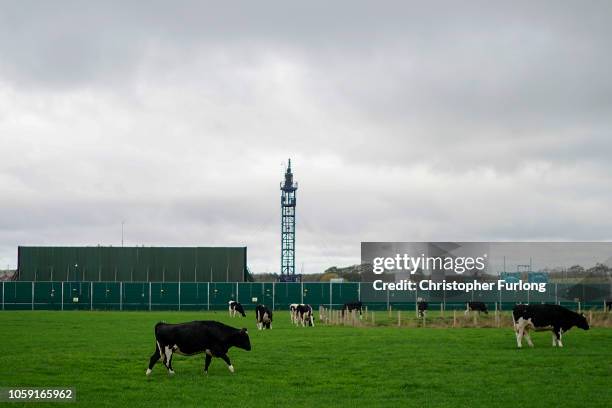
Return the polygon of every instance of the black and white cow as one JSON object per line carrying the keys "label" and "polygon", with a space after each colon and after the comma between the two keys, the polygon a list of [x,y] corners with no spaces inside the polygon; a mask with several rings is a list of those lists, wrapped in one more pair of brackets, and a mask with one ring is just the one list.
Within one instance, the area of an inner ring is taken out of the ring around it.
{"label": "black and white cow", "polygon": [[273,316],[272,312],[266,306],[262,305],[257,305],[255,309],[256,319],[256,323],[259,330],[266,329],[271,329],[272,320]]}
{"label": "black and white cow", "polygon": [[299,304],[296,308],[296,325],[299,325],[301,323],[302,327],[305,327],[307,325],[311,327],[314,326],[314,315],[313,310],[311,306],[306,304]]}
{"label": "black and white cow", "polygon": [[419,318],[423,318],[426,314],[428,309],[428,302],[425,301],[421,298],[420,297],[417,301],[417,305],[418,315]]}
{"label": "black and white cow", "polygon": [[589,330],[589,325],[584,315],[577,313],[558,305],[549,305],[545,304],[527,305],[520,304],[513,307],[513,314],[514,328],[516,336],[517,346],[522,348],[522,338],[525,337],[529,346],[534,347],[529,334],[529,329],[540,330],[552,330],[552,345],[562,347],[562,334],[566,332],[571,328],[575,326],[585,330]]}
{"label": "black and white cow", "polygon": [[297,309],[300,304],[295,304],[295,303],[289,305],[290,310],[290,314],[291,322],[296,324],[298,323],[297,316]]}
{"label": "black and white cow", "polygon": [[230,301],[228,302],[229,308],[229,313],[230,317],[235,317],[237,313],[241,313],[242,317],[246,317],[246,315],[242,305],[238,302],[234,301]]}
{"label": "black and white cow", "polygon": [[362,312],[362,302],[358,301],[357,302],[345,303],[343,306],[342,311],[342,315],[344,318],[345,311],[349,313],[353,311],[354,310],[358,310],[361,318]]}
{"label": "black and white cow", "polygon": [[205,360],[204,372],[208,374],[208,369],[213,357],[224,359],[231,373],[235,371],[226,352],[232,347],[237,347],[250,352],[251,346],[247,328],[237,329],[216,321],[192,321],[192,322],[176,324],[157,323],[155,327],[156,348],[150,360],[146,375],[150,375],[154,366],[160,358],[170,374],[174,374],[172,366],[172,357],[175,352],[182,355],[193,355],[201,353],[206,353]]}
{"label": "black and white cow", "polygon": [[471,311],[477,311],[480,315],[480,312],[485,312],[483,313],[488,314],[488,310],[486,304],[483,302],[475,301],[471,301],[466,303],[466,308],[465,315],[466,315]]}

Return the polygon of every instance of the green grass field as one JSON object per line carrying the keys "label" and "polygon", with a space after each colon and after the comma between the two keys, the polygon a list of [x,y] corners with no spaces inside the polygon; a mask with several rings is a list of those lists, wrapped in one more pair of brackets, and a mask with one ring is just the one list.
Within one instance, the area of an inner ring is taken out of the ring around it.
{"label": "green grass field", "polygon": [[[63,386],[76,388],[78,406],[147,407],[167,406],[194,407],[336,407],[340,406],[463,407],[608,407],[612,406],[612,329],[572,330],[564,337],[565,349],[551,348],[550,332],[533,334],[535,348],[517,350],[512,329],[480,328],[449,329],[378,327],[374,328],[332,327],[296,328],[290,325],[288,312],[277,312],[272,331],[256,331],[252,312],[245,318],[230,319],[226,313],[139,312],[46,312],[0,312],[0,386]],[[236,369],[235,375],[230,373],[222,360],[214,359],[207,377],[203,373],[203,355],[189,357],[175,356],[173,362],[176,375],[169,377],[160,362],[149,379],[144,374],[154,347],[153,325],[158,321],[179,322],[197,319],[213,319],[249,329],[253,351],[231,349],[229,355]],[[58,406],[54,403],[36,403],[36,406]]]}

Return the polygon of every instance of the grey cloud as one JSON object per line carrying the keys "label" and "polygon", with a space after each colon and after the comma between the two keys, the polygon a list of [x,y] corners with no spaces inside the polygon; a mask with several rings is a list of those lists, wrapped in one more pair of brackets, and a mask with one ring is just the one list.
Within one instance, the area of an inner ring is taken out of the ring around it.
{"label": "grey cloud", "polygon": [[608,50],[612,31],[610,2],[427,3],[311,2],[302,4],[247,2],[222,5],[216,2],[4,2],[0,10],[0,188],[9,197],[0,199],[0,263],[15,263],[17,244],[118,244],[121,219],[127,220],[128,243],[151,245],[247,245],[254,271],[276,270],[278,262],[278,183],[282,176],[281,162],[292,155],[298,182],[298,263],[309,273],[331,265],[359,262],[359,241],[542,239],[612,239],[609,217],[612,139],[612,58]]}

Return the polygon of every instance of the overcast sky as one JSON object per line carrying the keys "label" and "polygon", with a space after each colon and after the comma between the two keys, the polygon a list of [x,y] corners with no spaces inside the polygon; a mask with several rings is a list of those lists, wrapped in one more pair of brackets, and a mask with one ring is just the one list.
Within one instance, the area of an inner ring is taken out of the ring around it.
{"label": "overcast sky", "polygon": [[279,271],[280,235],[279,185],[287,158],[291,157],[298,186],[297,267],[307,273],[360,262],[360,241],[612,240],[612,2],[489,2],[299,2],[185,2],[33,2],[0,0],[0,266],[16,266],[17,245],[121,245],[121,220],[125,220],[125,245],[213,246],[248,246],[249,265],[254,272]]}

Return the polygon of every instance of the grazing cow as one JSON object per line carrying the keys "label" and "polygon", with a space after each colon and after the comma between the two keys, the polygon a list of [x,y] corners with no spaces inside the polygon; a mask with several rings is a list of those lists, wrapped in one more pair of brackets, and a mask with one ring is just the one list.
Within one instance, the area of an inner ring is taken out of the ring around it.
{"label": "grazing cow", "polygon": [[428,302],[425,301],[421,298],[419,298],[417,302],[418,317],[421,318],[422,318],[426,315],[428,308]]}
{"label": "grazing cow", "polygon": [[297,326],[301,323],[302,327],[309,326],[314,326],[314,315],[313,310],[311,306],[306,304],[299,304],[296,309],[296,320],[295,322]]}
{"label": "grazing cow", "polygon": [[150,375],[154,366],[161,357],[162,361],[170,374],[174,374],[172,366],[172,357],[175,352],[182,355],[193,355],[201,353],[206,353],[205,360],[204,372],[208,374],[208,369],[213,357],[223,358],[232,374],[235,370],[227,355],[228,349],[234,346],[250,352],[251,346],[247,328],[237,329],[215,321],[192,321],[192,322],[176,324],[157,323],[155,327],[156,348],[150,360],[146,375]]}
{"label": "grazing cow", "polygon": [[296,324],[298,323],[297,316],[297,307],[301,304],[295,304],[295,303],[289,305],[290,310],[290,314],[291,322]]}
{"label": "grazing cow", "polygon": [[480,313],[481,312],[485,312],[483,313],[488,314],[487,305],[484,302],[472,301],[466,303],[466,308],[465,315],[466,315],[471,311],[477,311],[479,315]]}
{"label": "grazing cow", "polygon": [[272,313],[266,306],[262,305],[257,305],[255,309],[256,319],[256,323],[259,330],[261,330],[264,328],[271,329],[272,317],[273,317]]}
{"label": "grazing cow", "polygon": [[236,313],[241,313],[242,317],[246,317],[246,315],[242,305],[238,302],[234,301],[230,301],[228,302],[229,308],[229,313],[230,317],[235,317]]}
{"label": "grazing cow", "polygon": [[550,305],[544,304],[528,305],[518,304],[513,309],[513,318],[516,337],[518,348],[522,347],[522,337],[526,338],[529,346],[533,348],[533,344],[529,335],[529,329],[540,330],[553,330],[552,343],[553,347],[558,346],[563,347],[561,339],[563,333],[568,331],[571,327],[575,326],[585,330],[589,330],[589,325],[584,315],[577,313],[558,305]]}
{"label": "grazing cow", "polygon": [[362,312],[362,302],[358,301],[359,302],[345,303],[343,306],[342,311],[342,315],[344,318],[345,311],[350,313],[354,310],[358,310],[361,318]]}

